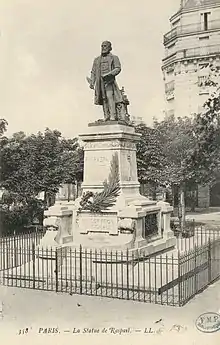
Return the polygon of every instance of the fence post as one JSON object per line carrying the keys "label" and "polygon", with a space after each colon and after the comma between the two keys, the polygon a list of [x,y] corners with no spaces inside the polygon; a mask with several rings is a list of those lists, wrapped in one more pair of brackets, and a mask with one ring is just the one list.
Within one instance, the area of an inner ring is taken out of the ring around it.
{"label": "fence post", "polygon": [[3,236],[2,240],[2,244],[1,242],[2,247],[0,248],[2,248],[2,252],[3,264],[3,269],[4,271],[6,267],[5,256],[6,255],[5,248],[5,239]]}
{"label": "fence post", "polygon": [[[17,267],[17,260],[18,262],[17,258],[17,254],[16,241],[16,233],[14,230],[14,252],[13,250],[14,254],[14,267]],[[13,246],[12,247],[13,249]]]}
{"label": "fence post", "polygon": [[182,305],[182,301],[181,290],[182,292],[181,285],[182,281],[181,280],[181,273],[180,258],[180,251],[178,251],[178,303],[180,308]]}
{"label": "fence post", "polygon": [[208,242],[208,284],[211,283],[212,277],[212,271],[211,258],[212,260],[211,255],[211,241],[209,237]]}
{"label": "fence post", "polygon": [[55,287],[57,293],[58,291],[58,255],[57,248],[55,248]]}
{"label": "fence post", "polygon": [[[194,248],[194,270],[196,270],[197,266],[197,250],[198,252],[197,248],[200,248],[196,245]],[[198,290],[198,284],[197,275],[194,271],[194,294],[196,294]],[[199,261],[201,260],[199,257]]]}
{"label": "fence post", "polygon": [[35,289],[35,244],[36,243],[32,242],[32,254],[33,268],[33,289]]}
{"label": "fence post", "polygon": [[[128,248],[127,250],[126,257],[126,261],[127,275],[127,300],[129,300],[129,257]],[[133,261],[132,264],[133,266]]]}
{"label": "fence post", "polygon": [[80,244],[80,250],[79,255],[80,253],[79,257],[80,261],[79,259],[80,263],[79,261],[80,269],[80,273],[79,271],[80,275],[79,277],[80,283],[80,294],[82,294],[82,247]]}

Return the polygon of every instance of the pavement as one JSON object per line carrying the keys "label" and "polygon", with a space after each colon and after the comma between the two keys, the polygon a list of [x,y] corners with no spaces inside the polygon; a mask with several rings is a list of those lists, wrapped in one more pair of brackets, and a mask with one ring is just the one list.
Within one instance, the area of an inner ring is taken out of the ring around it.
{"label": "pavement", "polygon": [[191,220],[194,219],[195,221],[202,222],[214,222],[219,224],[220,226],[220,212],[214,212],[210,213],[201,213],[187,214],[186,218]]}
{"label": "pavement", "polygon": [[183,307],[172,307],[131,301],[76,295],[72,295],[27,289],[4,287],[0,287],[1,310],[0,331],[2,343],[13,340],[13,344],[35,343],[52,344],[89,344],[97,344],[113,342],[117,344],[161,344],[165,343],[173,344],[177,342],[186,344],[219,344],[220,338],[220,331],[212,334],[207,334],[197,330],[195,322],[200,315],[206,312],[220,312],[220,280],[190,301]]}

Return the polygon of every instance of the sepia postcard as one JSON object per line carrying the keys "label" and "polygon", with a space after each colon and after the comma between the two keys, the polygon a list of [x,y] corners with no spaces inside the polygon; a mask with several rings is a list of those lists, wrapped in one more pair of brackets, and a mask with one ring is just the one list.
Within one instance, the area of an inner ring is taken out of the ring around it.
{"label": "sepia postcard", "polygon": [[168,0],[164,1],[136,0],[80,0],[0,0],[0,287],[0,335],[2,343],[19,344],[112,344],[219,344],[220,337],[220,0]]}

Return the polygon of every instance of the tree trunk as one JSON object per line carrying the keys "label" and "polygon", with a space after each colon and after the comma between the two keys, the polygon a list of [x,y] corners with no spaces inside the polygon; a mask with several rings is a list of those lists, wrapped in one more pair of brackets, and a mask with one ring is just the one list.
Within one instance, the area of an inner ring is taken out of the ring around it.
{"label": "tree trunk", "polygon": [[196,212],[195,211],[197,200],[197,194],[196,190],[193,190],[192,193],[191,209],[192,212]]}
{"label": "tree trunk", "polygon": [[180,188],[180,197],[179,201],[180,215],[179,213],[180,225],[181,231],[183,231],[185,227],[186,210],[185,205],[185,192],[184,185],[181,185]]}
{"label": "tree trunk", "polygon": [[80,194],[80,183],[77,179],[76,184],[76,196],[78,199],[81,195]]}
{"label": "tree trunk", "polygon": [[48,209],[50,206],[49,197],[47,192],[45,190],[44,195],[44,203]]}
{"label": "tree trunk", "polygon": [[47,206],[47,193],[48,192],[44,191],[44,205]]}
{"label": "tree trunk", "polygon": [[67,194],[68,203],[71,199],[72,192],[71,194],[71,192],[72,184],[68,183],[67,185],[68,193],[67,191],[68,195]]}
{"label": "tree trunk", "polygon": [[174,209],[175,206],[175,192],[174,185],[171,186],[172,194],[172,205]]}
{"label": "tree trunk", "polygon": [[77,196],[77,180],[76,180],[73,185],[73,190],[72,188],[73,194],[73,200],[76,200]]}
{"label": "tree trunk", "polygon": [[153,196],[152,194],[153,200],[156,200],[157,196],[157,188],[156,184],[153,184],[153,194],[152,192]]}

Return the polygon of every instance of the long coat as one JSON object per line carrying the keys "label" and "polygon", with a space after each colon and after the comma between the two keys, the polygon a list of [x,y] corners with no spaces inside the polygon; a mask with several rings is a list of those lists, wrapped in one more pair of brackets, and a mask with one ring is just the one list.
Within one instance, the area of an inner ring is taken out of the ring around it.
{"label": "long coat", "polygon": [[[105,93],[106,89],[106,86],[101,77],[101,55],[94,60],[91,73],[91,83],[95,90],[95,94],[94,103],[97,105],[103,105],[103,101],[106,97]],[[116,82],[115,77],[115,76],[119,74],[121,70],[121,66],[120,61],[118,57],[110,53],[108,56],[110,59],[111,69],[111,73],[112,77],[108,84],[107,89],[112,88],[115,103],[119,103],[122,102],[122,97],[121,92]]]}

